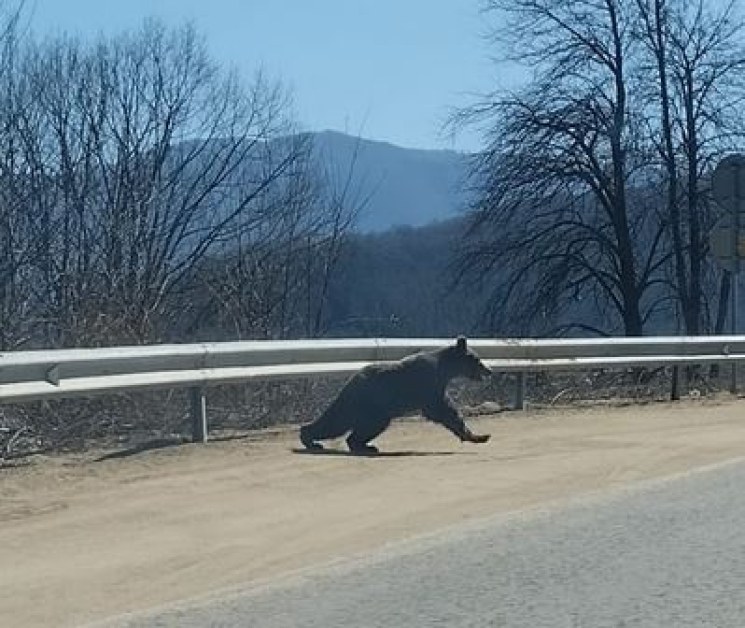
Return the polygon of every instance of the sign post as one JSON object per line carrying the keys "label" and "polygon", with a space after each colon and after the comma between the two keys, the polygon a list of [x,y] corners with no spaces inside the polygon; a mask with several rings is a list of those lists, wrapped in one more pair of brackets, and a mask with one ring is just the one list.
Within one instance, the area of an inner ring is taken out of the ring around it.
{"label": "sign post", "polygon": [[[742,232],[741,226],[745,221],[742,213],[745,209],[745,154],[732,154],[721,160],[715,168],[712,179],[712,191],[715,201],[727,211],[729,215],[719,221],[712,232],[710,241],[712,252],[723,267],[730,272],[730,330],[733,335],[737,333],[738,276],[741,266],[740,260],[745,258],[745,236]],[[737,391],[737,364],[733,362],[730,389],[734,395]]]}

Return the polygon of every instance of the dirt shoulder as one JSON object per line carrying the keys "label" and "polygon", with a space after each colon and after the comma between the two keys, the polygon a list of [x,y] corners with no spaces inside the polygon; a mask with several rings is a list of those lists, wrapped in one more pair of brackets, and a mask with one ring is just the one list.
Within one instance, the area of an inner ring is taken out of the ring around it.
{"label": "dirt shoulder", "polygon": [[210,591],[279,576],[286,572],[362,552],[469,519],[522,509],[644,479],[660,477],[745,455],[745,404],[735,401],[702,401],[573,411],[510,413],[468,421],[475,429],[493,434],[488,445],[461,444],[439,427],[422,422],[398,423],[377,442],[386,455],[367,459],[340,454],[312,455],[294,453],[295,429],[281,429],[203,446],[180,446],[98,461],[95,456],[50,458],[29,467],[0,470],[0,617],[12,617],[15,626],[71,626],[204,594]]}

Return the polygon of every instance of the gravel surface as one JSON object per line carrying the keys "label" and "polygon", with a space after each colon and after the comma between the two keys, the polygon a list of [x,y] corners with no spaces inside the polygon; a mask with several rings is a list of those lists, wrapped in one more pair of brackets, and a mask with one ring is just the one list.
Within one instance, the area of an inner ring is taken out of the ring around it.
{"label": "gravel surface", "polygon": [[251,590],[222,599],[111,624],[132,627],[259,626],[263,628],[298,627],[466,626],[627,628],[632,627],[740,627],[745,625],[745,501],[745,462],[740,461],[608,493],[574,500],[560,507],[530,511],[456,527],[422,540],[399,544],[365,558],[295,576],[282,584]]}

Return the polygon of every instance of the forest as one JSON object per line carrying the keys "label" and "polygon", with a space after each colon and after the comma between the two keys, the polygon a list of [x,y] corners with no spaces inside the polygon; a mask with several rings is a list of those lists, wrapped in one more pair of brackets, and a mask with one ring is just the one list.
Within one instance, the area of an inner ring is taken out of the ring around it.
{"label": "forest", "polygon": [[469,156],[469,176],[461,183],[470,200],[453,220],[366,235],[354,227],[373,190],[351,184],[357,157],[344,164],[327,160],[294,117],[290,91],[258,71],[249,81],[215,62],[196,26],[169,27],[150,19],[138,29],[89,41],[67,36],[36,40],[23,29],[23,5],[3,4],[0,65],[0,350],[207,340],[368,335],[571,335],[722,332],[725,327],[731,280],[709,255],[709,233],[723,211],[711,201],[710,178],[716,162],[742,144],[743,51],[739,6],[677,0],[509,0],[482,2],[495,54],[529,69],[521,87],[486,94],[451,115],[451,129],[475,126],[483,131],[483,149]]}

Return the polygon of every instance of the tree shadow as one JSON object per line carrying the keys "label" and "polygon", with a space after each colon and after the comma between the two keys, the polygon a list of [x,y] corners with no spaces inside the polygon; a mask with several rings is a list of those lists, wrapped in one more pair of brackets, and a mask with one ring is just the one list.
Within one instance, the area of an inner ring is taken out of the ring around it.
{"label": "tree shadow", "polygon": [[290,448],[291,452],[299,455],[320,456],[330,456],[362,458],[388,458],[411,457],[432,457],[458,455],[471,455],[476,452],[464,451],[422,451],[410,450],[388,451],[380,451],[376,453],[360,453],[339,449],[325,449],[311,450],[303,448]]}
{"label": "tree shadow", "polygon": [[[189,437],[167,437],[152,439],[126,448],[102,455],[93,461],[100,462],[112,459],[124,458],[153,450],[157,450],[189,444],[194,442]],[[208,442],[212,443],[238,441],[251,439],[253,435],[249,433],[245,434],[236,434],[210,435]]]}
{"label": "tree shadow", "polygon": [[248,440],[257,437],[253,434],[249,433],[244,433],[240,434],[231,434],[223,435],[225,434],[209,435],[208,441],[213,443],[220,442],[227,442],[243,440]]}
{"label": "tree shadow", "polygon": [[147,451],[164,449],[172,447],[177,447],[190,442],[188,439],[180,437],[162,438],[154,439],[134,445],[125,449],[112,452],[103,455],[93,460],[96,462],[102,462],[108,460],[124,458],[146,452]]}

